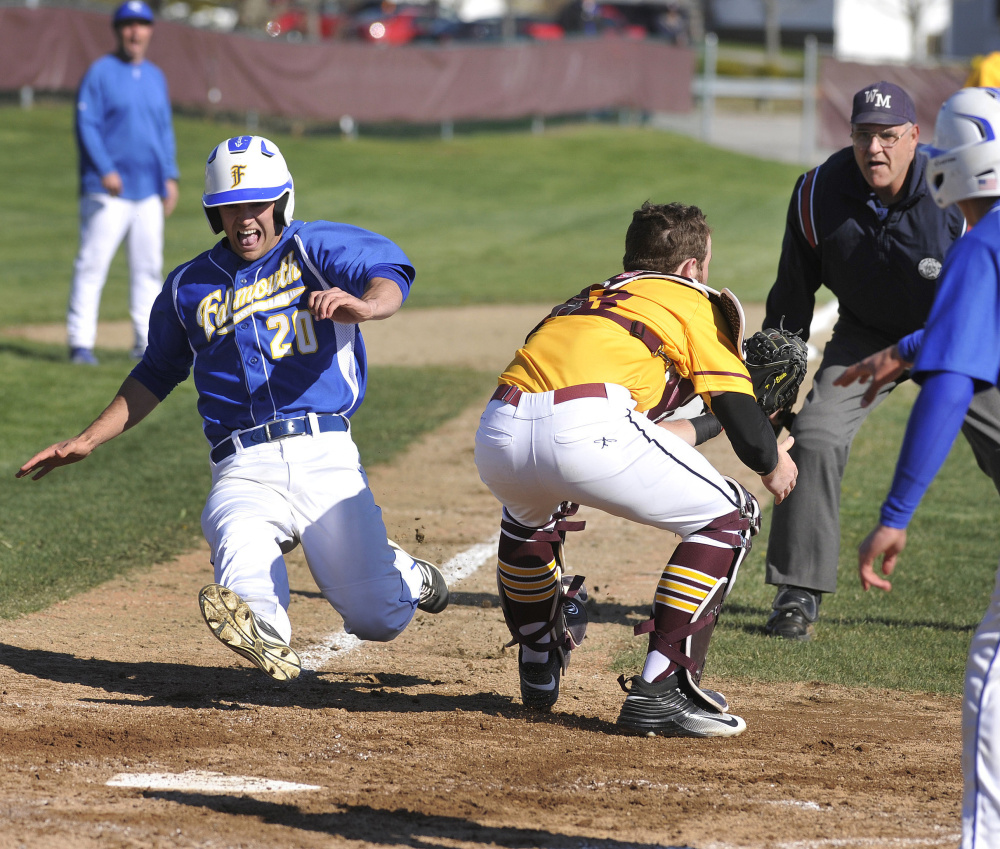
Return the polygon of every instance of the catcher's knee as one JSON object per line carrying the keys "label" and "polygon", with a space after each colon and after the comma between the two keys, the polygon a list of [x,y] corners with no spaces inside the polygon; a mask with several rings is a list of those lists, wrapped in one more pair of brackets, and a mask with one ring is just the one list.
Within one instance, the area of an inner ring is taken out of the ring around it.
{"label": "catcher's knee", "polygon": [[497,581],[502,610],[512,637],[511,644],[519,643],[537,651],[546,651],[556,646],[573,649],[583,640],[586,628],[586,615],[582,604],[587,598],[582,576],[563,575],[563,544],[566,531],[581,529],[584,523],[567,523],[564,518],[576,509],[557,514],[558,518],[544,528],[534,529],[520,525],[504,512],[498,549]]}

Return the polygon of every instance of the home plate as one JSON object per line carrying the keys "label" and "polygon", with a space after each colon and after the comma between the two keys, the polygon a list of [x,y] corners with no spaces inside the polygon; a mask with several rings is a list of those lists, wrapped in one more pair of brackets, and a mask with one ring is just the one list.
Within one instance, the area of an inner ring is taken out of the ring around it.
{"label": "home plate", "polygon": [[321,790],[320,786],[301,784],[247,776],[230,776],[222,773],[201,771],[188,771],[180,774],[162,773],[120,773],[115,775],[107,782],[107,786],[136,788],[146,790],[166,790],[229,794],[237,793],[284,792]]}

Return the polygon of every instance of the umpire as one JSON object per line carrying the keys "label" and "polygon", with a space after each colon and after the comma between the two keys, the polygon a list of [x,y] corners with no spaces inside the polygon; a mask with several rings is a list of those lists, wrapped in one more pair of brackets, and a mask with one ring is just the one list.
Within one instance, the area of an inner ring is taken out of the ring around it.
{"label": "umpire", "polygon": [[[901,87],[884,81],[866,86],[853,97],[851,144],[799,178],[791,198],[776,280],[768,296],[764,327],[784,326],[808,335],[818,289],[825,285],[839,300],[839,315],[808,396],[790,428],[795,441],[790,453],[801,473],[794,494],[774,507],[766,557],[766,582],[779,587],[765,629],[772,636],[796,640],[811,639],[823,594],[836,591],[840,536],[840,489],[852,441],[869,414],[899,382],[887,384],[869,406],[862,406],[863,385],[837,386],[834,382],[848,366],[899,341],[925,324],[944,256],[966,225],[956,206],[939,210],[924,183],[928,154],[919,144],[920,130],[913,101]],[[993,391],[978,394],[962,428],[981,466],[1000,488],[1000,397]]]}

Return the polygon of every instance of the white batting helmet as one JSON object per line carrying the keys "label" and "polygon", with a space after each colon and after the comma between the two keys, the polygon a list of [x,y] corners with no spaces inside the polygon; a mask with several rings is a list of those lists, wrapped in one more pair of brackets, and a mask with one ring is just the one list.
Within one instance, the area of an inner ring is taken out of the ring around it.
{"label": "white batting helmet", "polygon": [[1000,90],[992,88],[973,88],[961,89],[946,100],[937,116],[933,146],[929,152],[931,156],[927,170],[927,180],[932,196],[939,207],[943,208],[957,201],[971,198],[1000,196]]}
{"label": "white batting helmet", "polygon": [[221,217],[216,207],[230,204],[275,201],[275,220],[287,226],[292,222],[294,207],[294,184],[285,161],[277,146],[269,140],[258,136],[240,136],[231,138],[219,144],[209,155],[206,166],[203,206],[213,232],[217,234],[223,231]]}

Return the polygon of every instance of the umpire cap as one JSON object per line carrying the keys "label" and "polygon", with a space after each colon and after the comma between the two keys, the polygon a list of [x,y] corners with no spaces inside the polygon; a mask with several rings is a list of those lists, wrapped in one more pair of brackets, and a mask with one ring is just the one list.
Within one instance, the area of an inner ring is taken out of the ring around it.
{"label": "umpire cap", "polygon": [[907,92],[895,84],[885,81],[881,81],[866,87],[854,95],[851,124],[873,124],[891,126],[917,122],[915,106]]}

